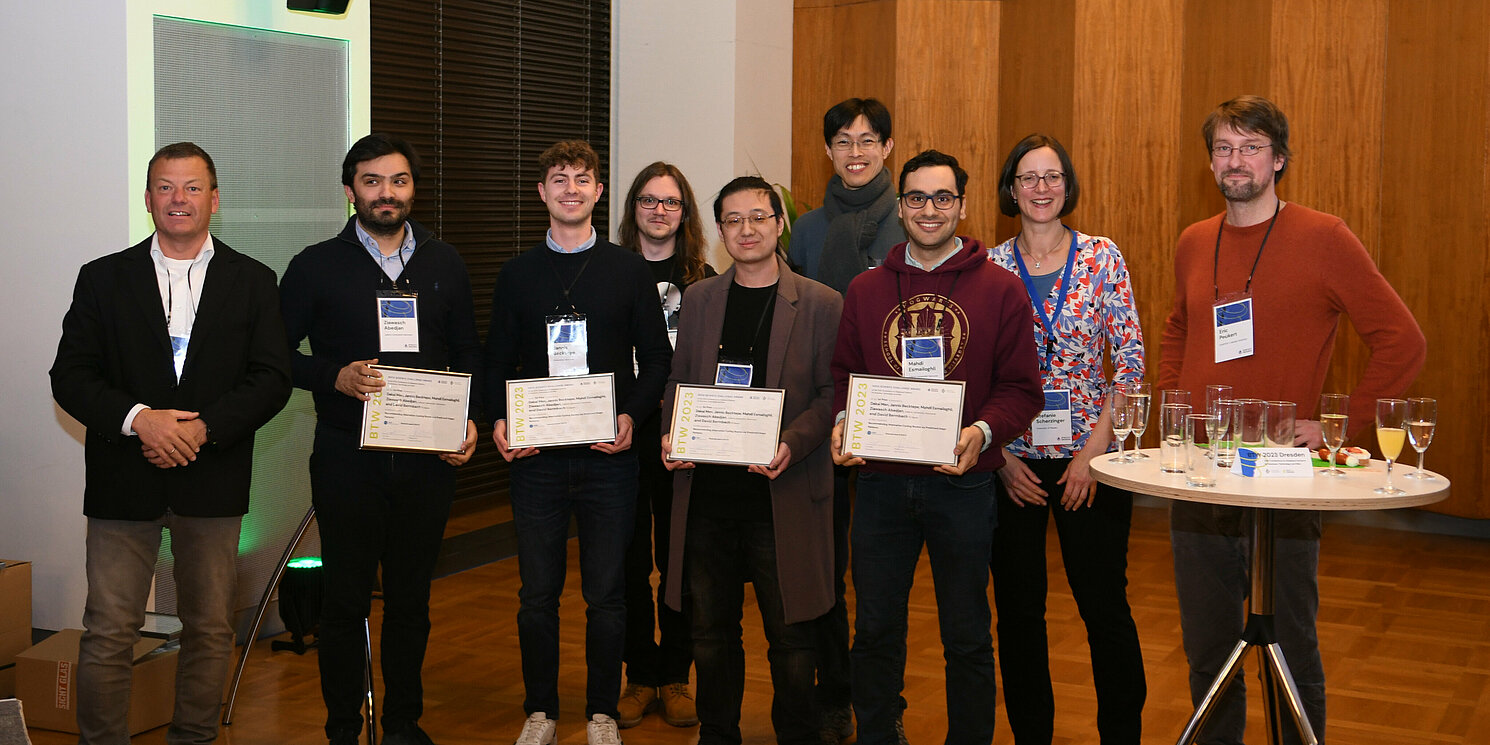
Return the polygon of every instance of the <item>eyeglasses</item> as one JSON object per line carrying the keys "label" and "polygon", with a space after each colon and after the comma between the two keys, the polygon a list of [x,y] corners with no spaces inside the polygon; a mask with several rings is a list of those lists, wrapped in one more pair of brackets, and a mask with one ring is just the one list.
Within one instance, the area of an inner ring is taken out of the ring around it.
{"label": "eyeglasses", "polygon": [[766,223],[780,217],[777,213],[753,212],[747,215],[733,214],[723,218],[721,222],[725,229],[731,231],[739,230],[747,222],[755,228],[764,228]]}
{"label": "eyeglasses", "polygon": [[922,209],[930,200],[937,210],[948,210],[963,196],[946,192],[940,192],[929,195],[922,192],[908,192],[900,195],[900,199],[911,209]]}
{"label": "eyeglasses", "polygon": [[655,209],[660,203],[664,210],[670,212],[677,212],[683,207],[684,203],[682,200],[675,198],[659,198],[648,195],[636,197],[635,202],[643,208],[648,210]]}
{"label": "eyeglasses", "polygon": [[1037,184],[1043,181],[1048,188],[1055,189],[1063,186],[1065,174],[1057,171],[1052,171],[1044,174],[1026,173],[1016,175],[1015,180],[1024,190],[1032,190],[1036,188]]}
{"label": "eyeglasses", "polygon": [[1222,159],[1227,158],[1234,152],[1246,157],[1253,157],[1257,155],[1264,149],[1272,147],[1272,144],[1266,144],[1262,145],[1254,144],[1250,144],[1235,146],[1224,144],[1212,146],[1211,151],[1213,157]]}
{"label": "eyeglasses", "polygon": [[867,151],[882,143],[882,140],[875,136],[866,136],[856,140],[846,137],[835,138],[831,142],[831,149],[843,152],[849,151],[857,145],[859,150],[863,151]]}

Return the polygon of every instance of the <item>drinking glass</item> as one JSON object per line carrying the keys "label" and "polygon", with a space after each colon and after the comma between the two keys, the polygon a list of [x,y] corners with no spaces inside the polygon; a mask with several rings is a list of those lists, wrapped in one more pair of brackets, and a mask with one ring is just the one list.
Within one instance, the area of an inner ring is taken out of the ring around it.
{"label": "drinking glass", "polygon": [[[1218,413],[1217,408],[1217,404],[1222,400],[1229,400],[1233,399],[1233,387],[1228,385],[1218,384],[1206,385],[1206,413]],[[1213,449],[1208,449],[1206,452],[1206,458],[1214,458],[1215,454]]]}
{"label": "drinking glass", "polygon": [[1240,417],[1240,422],[1237,426],[1237,433],[1241,446],[1259,447],[1263,445],[1265,439],[1266,423],[1266,413],[1265,402],[1259,399],[1238,399],[1238,413]]}
{"label": "drinking glass", "polygon": [[1432,398],[1416,397],[1408,399],[1407,428],[1409,442],[1417,453],[1417,470],[1405,476],[1409,478],[1427,481],[1436,479],[1433,475],[1423,469],[1424,453],[1432,441],[1436,423],[1436,400]]}
{"label": "drinking glass", "polygon": [[1213,428],[1213,422],[1218,421],[1218,415],[1209,413],[1192,414],[1186,416],[1184,450],[1186,457],[1186,485],[1194,487],[1213,487],[1216,482],[1213,462],[1205,462],[1196,454],[1197,448],[1196,438],[1199,432],[1210,432]]}
{"label": "drinking glass", "polygon": [[1400,399],[1378,399],[1376,403],[1376,429],[1378,444],[1387,463],[1385,481],[1383,486],[1373,489],[1374,493],[1386,495],[1402,495],[1406,491],[1393,487],[1391,480],[1392,466],[1399,455],[1406,439],[1405,425],[1407,408],[1407,401]]}
{"label": "drinking glass", "polygon": [[1321,395],[1320,404],[1320,423],[1324,442],[1330,453],[1330,465],[1320,474],[1333,477],[1343,477],[1346,472],[1340,469],[1337,464],[1338,452],[1343,445],[1348,423],[1348,395],[1342,394],[1330,393]]}
{"label": "drinking glass", "polygon": [[1161,405],[1176,404],[1192,405],[1191,391],[1180,389],[1166,389],[1161,392]]}
{"label": "drinking glass", "polygon": [[1128,461],[1144,460],[1149,457],[1141,452],[1142,445],[1141,440],[1146,429],[1150,411],[1151,395],[1151,384],[1139,380],[1122,384],[1121,389],[1127,394],[1130,410],[1129,424],[1134,437],[1135,443],[1134,451]]}
{"label": "drinking glass", "polygon": [[1268,447],[1294,447],[1296,405],[1292,402],[1284,401],[1267,401],[1266,408],[1265,441]]}
{"label": "drinking glass", "polygon": [[1187,417],[1191,412],[1191,406],[1187,404],[1164,404],[1161,409],[1161,447],[1160,470],[1166,473],[1184,473],[1186,469],[1185,445]]}
{"label": "drinking glass", "polygon": [[1236,453],[1238,437],[1237,433],[1240,423],[1239,404],[1233,399],[1224,399],[1217,402],[1215,413],[1218,419],[1216,433],[1211,435],[1211,446],[1217,468],[1230,469]]}
{"label": "drinking glass", "polygon": [[1125,457],[1123,442],[1131,431],[1131,424],[1129,420],[1131,410],[1128,404],[1128,397],[1123,391],[1117,388],[1112,388],[1107,395],[1107,404],[1113,435],[1118,444],[1118,455],[1114,458],[1114,462],[1131,462]]}

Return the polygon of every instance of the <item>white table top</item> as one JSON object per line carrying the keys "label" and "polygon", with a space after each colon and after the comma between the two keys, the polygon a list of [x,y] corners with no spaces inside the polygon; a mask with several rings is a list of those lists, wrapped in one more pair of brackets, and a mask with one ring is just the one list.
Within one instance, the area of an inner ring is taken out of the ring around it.
{"label": "white table top", "polygon": [[1376,494],[1371,491],[1385,480],[1385,461],[1373,459],[1366,468],[1344,468],[1345,477],[1322,476],[1318,467],[1313,478],[1267,478],[1245,477],[1218,471],[1215,487],[1190,487],[1185,484],[1185,475],[1159,471],[1159,448],[1143,449],[1150,458],[1131,464],[1114,462],[1116,454],[1105,454],[1092,459],[1090,466],[1094,476],[1099,482],[1138,493],[1176,500],[1235,506],[1328,511],[1373,510],[1420,506],[1440,501],[1448,496],[1450,483],[1443,475],[1428,471],[1437,478],[1425,481],[1405,477],[1416,468],[1400,463],[1393,465],[1392,484],[1407,494],[1392,496]]}

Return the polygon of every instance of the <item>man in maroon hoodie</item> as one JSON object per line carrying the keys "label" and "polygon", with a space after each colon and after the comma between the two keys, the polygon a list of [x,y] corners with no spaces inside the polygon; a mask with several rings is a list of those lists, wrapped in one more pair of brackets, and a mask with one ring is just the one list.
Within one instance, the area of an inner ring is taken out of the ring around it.
{"label": "man in maroon hoodie", "polygon": [[866,460],[842,454],[842,413],[833,433],[834,458],[841,465],[862,465],[852,521],[852,572],[856,596],[855,638],[852,650],[852,694],[861,745],[889,745],[905,738],[897,727],[902,709],[909,592],[923,546],[929,551],[944,651],[949,745],[988,745],[994,732],[995,671],[987,597],[988,567],[995,513],[993,474],[1003,464],[999,446],[1024,432],[1042,406],[1043,398],[1033,337],[1028,333],[1033,313],[1018,279],[989,262],[982,242],[955,235],[959,220],[966,216],[964,192],[968,177],[953,157],[930,149],[907,161],[900,174],[898,212],[909,241],[892,248],[883,265],[855,277],[847,291],[832,365],[838,411],[844,411],[850,373],[902,377],[900,338],[940,338],[942,378],[965,382],[962,424],[954,465],[929,466]]}

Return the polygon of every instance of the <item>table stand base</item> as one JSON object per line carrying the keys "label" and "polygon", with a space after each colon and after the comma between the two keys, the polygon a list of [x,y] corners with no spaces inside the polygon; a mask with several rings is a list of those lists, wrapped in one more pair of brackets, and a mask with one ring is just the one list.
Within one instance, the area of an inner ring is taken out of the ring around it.
{"label": "table stand base", "polygon": [[1318,740],[1304,711],[1301,698],[1275,634],[1273,606],[1274,510],[1264,508],[1253,508],[1254,527],[1251,543],[1252,609],[1242,635],[1182,733],[1177,745],[1192,745],[1230,683],[1241,672],[1243,657],[1249,649],[1257,649],[1270,744],[1281,745],[1284,723],[1279,714],[1280,704],[1285,703],[1304,745],[1318,745]]}

